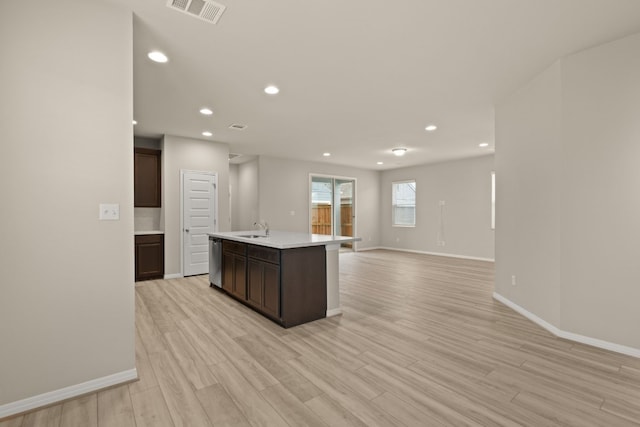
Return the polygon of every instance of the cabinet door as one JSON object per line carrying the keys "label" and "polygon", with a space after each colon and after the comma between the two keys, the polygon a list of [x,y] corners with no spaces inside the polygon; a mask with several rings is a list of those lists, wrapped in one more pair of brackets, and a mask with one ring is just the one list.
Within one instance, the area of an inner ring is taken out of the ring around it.
{"label": "cabinet door", "polygon": [[247,301],[253,306],[259,309],[263,306],[263,271],[262,262],[253,259],[249,259],[248,267],[247,290]]}
{"label": "cabinet door", "polygon": [[139,281],[143,280],[163,278],[164,274],[164,239],[162,235],[142,235],[140,236],[135,236],[135,280]]}
{"label": "cabinet door", "polygon": [[140,148],[134,148],[134,207],[161,207],[161,151],[157,150]]}
{"label": "cabinet door", "polygon": [[246,275],[247,264],[246,257],[242,256],[234,255],[233,268],[234,274],[233,287],[233,293],[242,300],[246,300],[246,290],[247,286]]}
{"label": "cabinet door", "polygon": [[262,275],[263,279],[263,301],[262,310],[266,313],[276,318],[280,318],[280,268],[278,265],[266,263],[262,263],[263,269]]}
{"label": "cabinet door", "polygon": [[234,278],[234,260],[235,254],[227,252],[223,252],[222,257],[222,287],[226,292],[232,293],[234,288],[233,284]]}

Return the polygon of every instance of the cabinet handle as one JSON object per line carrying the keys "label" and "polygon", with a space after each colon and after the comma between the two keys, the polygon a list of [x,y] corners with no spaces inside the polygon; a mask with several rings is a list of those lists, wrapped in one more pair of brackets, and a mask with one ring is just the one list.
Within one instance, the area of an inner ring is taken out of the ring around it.
{"label": "cabinet handle", "polygon": [[189,229],[185,229],[184,231],[188,233],[189,231]]}

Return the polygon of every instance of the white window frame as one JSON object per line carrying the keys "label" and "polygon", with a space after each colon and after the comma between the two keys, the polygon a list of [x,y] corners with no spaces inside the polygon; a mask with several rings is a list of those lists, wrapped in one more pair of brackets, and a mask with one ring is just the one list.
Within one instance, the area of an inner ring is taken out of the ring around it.
{"label": "white window frame", "polygon": [[[392,227],[416,227],[417,217],[417,184],[415,179],[411,179],[407,180],[394,181],[392,182],[391,207],[392,213],[391,211]],[[413,184],[414,191],[415,193],[414,197],[413,210],[413,224],[399,223],[396,222],[396,208],[397,206],[395,198],[396,198],[395,193],[396,186],[400,184]]]}

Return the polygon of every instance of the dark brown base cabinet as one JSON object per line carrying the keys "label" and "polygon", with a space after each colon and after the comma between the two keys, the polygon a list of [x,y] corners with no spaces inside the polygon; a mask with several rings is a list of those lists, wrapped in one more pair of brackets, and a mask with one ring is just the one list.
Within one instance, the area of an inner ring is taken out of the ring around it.
{"label": "dark brown base cabinet", "polygon": [[248,267],[247,288],[248,286],[247,300],[250,305],[272,318],[277,319],[280,317],[280,250],[276,249],[250,245],[248,249]]}
{"label": "dark brown base cabinet", "polygon": [[247,263],[246,254],[247,246],[246,244],[223,240],[222,245],[222,288],[228,293],[242,300],[246,300],[246,269]]}
{"label": "dark brown base cabinet", "polygon": [[160,279],[164,277],[164,235],[160,234],[152,235],[135,235],[135,281],[149,280],[154,279]]}
{"label": "dark brown base cabinet", "polygon": [[286,328],[326,317],[326,258],[324,246],[317,246],[287,249],[278,249],[232,241],[222,240],[222,289],[235,298]]}

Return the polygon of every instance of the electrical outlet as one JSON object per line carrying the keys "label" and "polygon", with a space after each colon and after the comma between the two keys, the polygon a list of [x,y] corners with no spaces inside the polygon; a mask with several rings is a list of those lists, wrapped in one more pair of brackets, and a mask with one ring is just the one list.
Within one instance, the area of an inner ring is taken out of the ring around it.
{"label": "electrical outlet", "polygon": [[516,275],[512,275],[511,278],[511,282],[512,286],[516,286]]}

